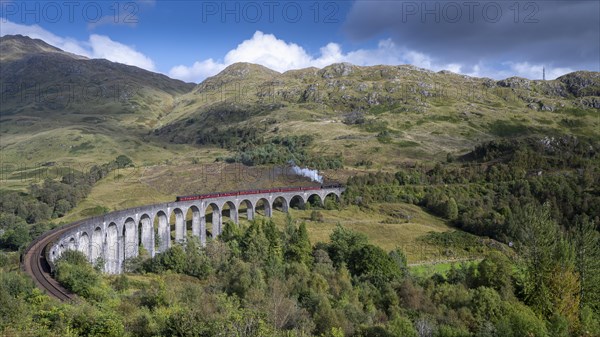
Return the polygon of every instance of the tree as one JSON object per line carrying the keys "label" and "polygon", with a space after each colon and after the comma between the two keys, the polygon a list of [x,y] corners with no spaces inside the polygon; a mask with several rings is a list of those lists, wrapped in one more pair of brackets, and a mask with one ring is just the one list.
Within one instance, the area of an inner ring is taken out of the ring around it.
{"label": "tree", "polygon": [[387,329],[390,334],[394,336],[413,337],[418,337],[418,334],[414,327],[412,323],[407,317],[397,316],[388,322],[388,327]]}
{"label": "tree", "polygon": [[[557,247],[555,255],[555,265],[552,271],[552,275],[549,279],[548,285],[551,293],[552,309],[552,315],[548,318],[556,320],[554,322],[566,321],[570,327],[574,327],[579,324],[580,294],[580,282],[579,277],[575,270],[573,245],[565,238],[561,237],[557,239]],[[553,334],[558,336],[558,333]]]}
{"label": "tree", "polygon": [[557,224],[551,219],[549,205],[547,204],[540,208],[529,204],[522,208],[518,215],[521,230],[519,234],[520,248],[522,256],[524,260],[524,274],[525,274],[523,287],[526,302],[538,313],[546,317],[550,317],[553,311],[552,298],[551,290],[549,286],[550,280],[554,277],[553,273],[556,262],[554,259],[557,246],[556,242],[559,235]]}
{"label": "tree", "polygon": [[245,261],[255,263],[267,261],[268,254],[269,242],[262,228],[261,222],[256,220],[252,222],[250,226],[246,230],[240,244],[240,248]]}
{"label": "tree", "polygon": [[504,309],[505,313],[496,325],[497,331],[496,336],[511,337],[520,337],[524,336],[539,337],[548,337],[548,333],[544,321],[537,317],[533,311],[528,307],[523,305],[518,302],[505,302]]}
{"label": "tree", "polygon": [[303,263],[307,265],[311,263],[312,257],[312,246],[309,239],[306,227],[306,225],[303,221],[295,231],[290,239],[286,256],[287,261],[291,261],[296,262]]}
{"label": "tree", "polygon": [[600,314],[600,234],[595,228],[597,225],[586,216],[576,218],[576,220],[570,234],[570,239],[573,245],[575,252],[575,269],[579,275],[580,285],[579,293],[580,299],[580,307],[588,306],[594,310],[597,314]]}
{"label": "tree", "polygon": [[504,295],[512,294],[512,265],[507,257],[498,251],[492,251],[478,264],[477,269],[478,273],[477,280],[478,285],[492,288]]}
{"label": "tree", "polygon": [[402,276],[402,271],[396,262],[382,249],[376,246],[368,244],[357,250],[353,251],[349,259],[348,268],[353,275],[358,276],[367,280],[374,284],[375,286],[382,287],[389,282],[399,280]]}
{"label": "tree", "polygon": [[54,209],[55,212],[58,217],[62,217],[63,216],[69,211],[73,208],[70,202],[64,199],[59,199],[61,200],[58,200]]}
{"label": "tree", "polygon": [[92,265],[88,263],[87,258],[79,251],[68,250],[62,254],[56,263],[56,279],[68,289],[85,298],[101,301],[106,298],[106,287],[102,282],[100,273],[94,269]]}
{"label": "tree", "polygon": [[194,236],[188,238],[187,242],[186,251],[187,258],[186,265],[184,272],[188,275],[203,279],[207,277],[211,274],[212,268],[209,260],[200,247],[200,244],[198,238]]}
{"label": "tree", "polygon": [[391,259],[392,259],[402,272],[403,276],[408,274],[408,269],[407,258],[403,251],[399,248],[396,248],[396,249],[390,252],[389,255]]}
{"label": "tree", "polygon": [[0,236],[0,247],[7,248],[13,250],[17,250],[26,245],[30,240],[29,230],[24,222],[20,224],[15,226],[11,229],[5,231],[3,235]]}
{"label": "tree", "polygon": [[128,157],[124,155],[120,155],[115,159],[115,163],[117,166],[117,168],[124,168],[128,167],[133,166],[133,161]]}
{"label": "tree", "polygon": [[267,259],[265,265],[265,270],[268,276],[272,276],[279,275],[283,272],[283,246],[281,238],[282,234],[276,227],[274,222],[270,219],[263,224],[265,236],[268,242]]}
{"label": "tree", "polygon": [[335,266],[338,266],[344,263],[348,262],[349,258],[353,251],[357,250],[368,244],[368,239],[364,234],[353,231],[338,224],[330,236],[330,243],[328,246],[328,253]]}
{"label": "tree", "polygon": [[451,197],[446,201],[445,206],[445,214],[446,218],[452,221],[456,220],[458,217],[458,207],[455,199]]}

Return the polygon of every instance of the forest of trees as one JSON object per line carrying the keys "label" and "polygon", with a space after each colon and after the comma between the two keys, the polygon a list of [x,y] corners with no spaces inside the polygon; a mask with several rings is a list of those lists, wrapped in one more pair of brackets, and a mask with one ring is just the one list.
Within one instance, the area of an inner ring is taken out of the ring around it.
{"label": "forest of trees", "polygon": [[375,173],[352,177],[348,180],[344,198],[346,202],[368,207],[372,202],[405,202],[421,205],[431,212],[452,221],[454,225],[471,233],[491,237],[506,243],[515,239],[518,223],[517,215],[524,206],[532,204],[539,206],[548,202],[552,219],[558,223],[563,231],[570,231],[583,216],[599,226],[600,219],[600,153],[596,152],[600,145],[597,141],[566,137],[556,140],[549,146],[537,139],[501,140],[480,145],[475,150],[454,163],[439,163],[432,167],[420,166],[402,169],[395,173]]}
{"label": "forest of trees", "polygon": [[[76,305],[57,303],[41,293],[23,273],[10,269],[17,255],[0,253],[0,331],[11,336],[27,332],[34,336],[281,336],[435,337],[486,336],[509,337],[600,336],[600,154],[598,141],[565,137],[556,139],[501,140],[480,145],[469,154],[434,165],[415,165],[390,173],[375,173],[349,178],[342,205],[353,204],[368,211],[375,211],[378,204],[402,202],[417,205],[465,231],[459,235],[431,234],[422,238],[433,243],[451,238],[469,247],[474,235],[491,237],[496,243],[475,263],[454,264],[449,271],[422,275],[412,273],[402,249],[386,251],[373,244],[362,234],[339,225],[331,232],[328,242],[310,242],[305,223],[288,217],[282,227],[262,217],[241,226],[226,222],[222,235],[202,247],[194,237],[152,258],[145,252],[125,262],[126,274],[108,277],[100,275],[101,261],[94,267],[78,252],[67,252],[56,264],[55,278],[82,298]],[[77,185],[66,179],[31,187],[29,201],[47,206],[46,218],[60,215],[60,199],[70,203],[86,194],[77,194]],[[3,222],[11,216],[34,222],[3,198]],[[294,149],[309,140],[278,139],[281,146]],[[322,210],[314,209],[309,218],[313,221],[322,221]]]}
{"label": "forest of trees", "polygon": [[[177,245],[151,259],[144,255],[126,262],[129,273],[105,279],[79,252],[67,252],[57,263],[56,277],[63,284],[87,300],[75,306],[50,301],[34,289],[32,282],[20,273],[5,273],[0,276],[1,329],[10,332],[28,328],[37,332],[32,335],[91,336],[417,336],[595,336],[600,332],[596,283],[585,284],[585,279],[577,276],[583,271],[597,276],[600,238],[589,223],[582,224],[583,237],[556,240],[558,226],[551,220],[547,205],[523,214],[522,240],[537,239],[519,250],[520,258],[511,259],[499,251],[492,251],[479,263],[454,267],[447,273],[424,277],[413,276],[407,270],[406,259],[400,249],[387,252],[369,243],[363,234],[339,226],[332,232],[329,243],[310,243],[305,224],[288,217],[285,228],[280,231],[271,220],[256,220],[243,228],[228,222],[220,239],[210,241],[205,249],[191,236],[185,246]],[[582,259],[572,248],[572,240],[585,239],[589,254]]]}

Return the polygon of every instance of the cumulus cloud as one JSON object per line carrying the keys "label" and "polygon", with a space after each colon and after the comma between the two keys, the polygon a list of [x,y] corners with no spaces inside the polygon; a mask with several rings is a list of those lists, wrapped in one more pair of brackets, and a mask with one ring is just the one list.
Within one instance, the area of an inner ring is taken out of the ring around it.
{"label": "cumulus cloud", "polygon": [[68,52],[88,57],[91,57],[87,49],[82,46],[82,42],[71,38],[66,38],[60,37],[48,31],[37,25],[25,25],[14,23],[8,20],[2,21],[2,28],[0,31],[0,36],[9,35],[16,35],[18,34],[30,37],[36,39],[40,39],[49,44]]}
{"label": "cumulus cloud", "polygon": [[278,39],[272,34],[267,34],[257,31],[251,39],[244,41],[234,49],[228,52],[225,57],[225,64],[230,64],[238,62],[249,62],[259,64],[278,71],[284,71],[289,69],[300,68],[310,64],[313,60],[302,47],[294,43],[288,43],[282,40]]}
{"label": "cumulus cloud", "polygon": [[155,71],[155,64],[149,57],[129,46],[113,40],[106,36],[94,34],[90,35],[88,41],[82,41],[71,38],[58,36],[48,31],[37,25],[25,25],[19,24],[6,20],[2,25],[0,36],[18,34],[42,40],[49,44],[68,52],[90,58],[104,58],[111,61],[139,67],[151,71]]}
{"label": "cumulus cloud", "polygon": [[137,51],[132,47],[128,46],[112,40],[109,37],[100,35],[92,34],[89,38],[89,45],[92,53],[92,57],[97,58],[104,58],[108,60],[136,66],[144,69],[151,70],[155,70],[154,62],[148,57]]}
{"label": "cumulus cloud", "polygon": [[216,74],[227,66],[237,62],[246,62],[259,64],[274,70],[281,72],[289,70],[310,67],[322,68],[333,63],[346,62],[362,66],[382,64],[395,65],[408,63],[420,67],[436,70],[448,69],[456,72],[460,71],[460,65],[454,64],[438,64],[426,55],[400,48],[390,39],[380,41],[377,47],[372,49],[360,49],[344,53],[340,45],[335,43],[330,43],[320,48],[319,55],[314,56],[309,54],[304,48],[294,43],[279,39],[274,35],[257,31],[251,38],[244,41],[225,55],[222,61],[217,61],[210,59],[195,62],[192,66],[179,65],[172,68],[169,72],[169,76],[186,81],[199,82],[205,78]]}
{"label": "cumulus cloud", "polygon": [[198,61],[194,63],[191,67],[180,65],[173,67],[169,72],[169,77],[180,79],[189,82],[197,81],[216,74],[222,70],[227,66],[215,61],[211,58],[203,61]]}

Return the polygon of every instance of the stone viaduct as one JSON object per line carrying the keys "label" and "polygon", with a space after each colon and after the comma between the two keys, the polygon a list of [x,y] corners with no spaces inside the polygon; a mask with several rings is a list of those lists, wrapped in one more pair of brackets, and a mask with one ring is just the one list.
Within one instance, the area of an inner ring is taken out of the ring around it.
{"label": "stone viaduct", "polygon": [[[188,225],[191,221],[191,234],[199,238],[202,245],[206,244],[207,237],[215,237],[221,234],[224,216],[238,225],[240,214],[251,221],[260,210],[267,217],[271,217],[274,208],[286,212],[293,205],[303,206],[307,202],[316,200],[323,205],[326,198],[335,198],[338,202],[345,188],[339,186],[317,187],[277,188],[266,190],[218,193],[196,197],[183,197],[181,201],[143,206],[113,212],[80,221],[71,229],[63,234],[47,248],[47,258],[53,263],[65,250],[77,250],[82,252],[92,264],[101,258],[104,262],[104,272],[112,274],[121,274],[124,260],[138,256],[141,246],[152,256],[168,249],[174,243],[184,243],[187,237]],[[206,228],[207,218],[211,220],[212,228]],[[170,236],[174,227],[174,239]]]}

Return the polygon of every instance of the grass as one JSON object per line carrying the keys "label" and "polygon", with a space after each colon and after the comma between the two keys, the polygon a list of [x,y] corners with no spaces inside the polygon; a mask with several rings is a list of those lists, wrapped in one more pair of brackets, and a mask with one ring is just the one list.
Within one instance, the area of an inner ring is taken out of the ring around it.
{"label": "grass", "polygon": [[[417,206],[410,204],[397,203],[374,205],[372,210],[362,210],[355,206],[350,206],[341,210],[319,210],[323,215],[323,222],[310,221],[311,210],[303,210],[291,209],[290,213],[295,220],[305,221],[311,242],[328,242],[331,233],[338,223],[353,230],[363,233],[368,237],[370,242],[375,244],[387,251],[400,248],[405,252],[410,263],[431,259],[436,256],[441,256],[442,251],[439,246],[422,242],[418,239],[432,232],[444,232],[454,230],[441,219],[427,213]],[[390,212],[399,211],[412,216],[410,223],[398,219],[396,223],[389,221],[390,217],[380,210],[386,207]],[[284,227],[286,214],[275,210],[273,216],[274,220],[279,226]]]}
{"label": "grass", "polygon": [[479,265],[480,259],[475,259],[475,260],[460,262],[441,262],[437,263],[433,260],[432,263],[409,266],[409,272],[414,276],[421,278],[427,278],[435,274],[445,275],[453,268],[460,268]]}
{"label": "grass", "polygon": [[[295,220],[306,222],[311,242],[328,242],[330,234],[338,224],[366,234],[370,241],[388,251],[399,248],[406,252],[409,263],[445,257],[445,248],[438,245],[427,243],[420,239],[432,232],[447,232],[455,229],[446,224],[443,220],[426,212],[419,207],[411,204],[395,203],[393,204],[373,204],[370,209],[361,209],[356,206],[349,206],[339,210],[319,210],[323,215],[323,222],[310,221],[311,210],[290,209],[290,213]],[[55,220],[55,222],[69,222],[110,211],[148,204],[173,201],[176,195],[189,191],[190,186],[203,186],[193,193],[213,191],[233,190],[247,183],[229,178],[235,177],[235,165],[222,165],[222,171],[208,179],[201,177],[192,165],[170,166],[166,165],[144,169],[129,168],[110,175],[97,183],[88,197],[66,216]],[[273,218],[277,225],[283,228],[287,214],[274,209]],[[276,186],[289,185],[289,181],[278,178],[269,182]],[[187,178],[173,179],[171,184],[167,180],[171,177],[184,175],[179,170],[188,173]],[[396,214],[410,214],[410,222],[394,216]],[[257,171],[267,176],[266,168],[256,168]],[[242,216],[240,221],[247,224]]]}
{"label": "grass", "polygon": [[[572,98],[542,96],[537,92],[520,89],[519,95],[563,107],[554,112],[533,110],[510,88],[481,89],[478,80],[455,75],[429,74],[424,77],[423,72],[390,67],[385,78],[378,74],[378,68],[361,68],[340,81],[306,73],[300,77],[281,75],[274,89],[273,104],[264,104],[255,92],[273,78],[270,74],[251,72],[252,76],[233,82],[231,74],[221,76],[229,88],[238,87],[251,89],[239,105],[249,107],[247,111],[218,109],[221,88],[217,85],[206,90],[171,96],[146,88],[126,102],[83,103],[74,105],[70,111],[25,109],[17,114],[1,114],[0,118],[1,189],[25,191],[29,185],[42,181],[40,163],[56,162],[55,168],[71,167],[82,172],[92,165],[107,163],[122,153],[133,159],[136,168],[115,172],[98,183],[87,198],[61,221],[70,221],[123,208],[174,200],[175,195],[271,186],[291,185],[289,181],[271,178],[269,167],[243,168],[244,176],[233,166],[214,163],[216,157],[229,157],[229,151],[220,148],[170,143],[170,136],[195,130],[175,130],[163,137],[153,136],[153,131],[179,121],[194,120],[201,121],[208,117],[230,127],[253,127],[264,130],[263,137],[312,134],[316,138],[309,150],[314,154],[329,156],[341,154],[346,168],[339,170],[328,170],[323,173],[329,179],[345,181],[348,176],[381,170],[394,172],[402,164],[446,160],[446,153],[462,154],[480,143],[500,137],[513,137],[550,130],[577,135],[599,136],[600,118],[595,109],[581,109]],[[310,211],[291,210],[293,216],[306,221],[312,241],[326,241],[337,222],[364,233],[375,243],[388,250],[400,247],[406,251],[410,262],[437,259],[446,256],[439,246],[417,240],[431,232],[445,232],[453,229],[444,222],[411,204],[374,205],[369,211],[350,207],[340,211],[323,211],[324,222],[310,222]],[[352,111],[366,112],[367,122],[361,126],[346,125],[341,121]],[[387,215],[390,208],[414,215],[408,224]],[[320,90],[308,101],[302,101],[302,94],[313,81]],[[444,92],[440,97],[427,97],[418,93],[423,89],[432,92]],[[369,105],[366,98],[376,93],[381,105]],[[352,168],[353,163],[370,161],[368,168]],[[275,211],[275,221],[283,225],[284,214]],[[206,127],[201,122],[196,128]]]}
{"label": "grass", "polygon": [[527,126],[519,122],[511,122],[502,120],[498,120],[491,123],[489,127],[491,133],[499,137],[511,137],[524,135],[530,132],[530,128]]}

